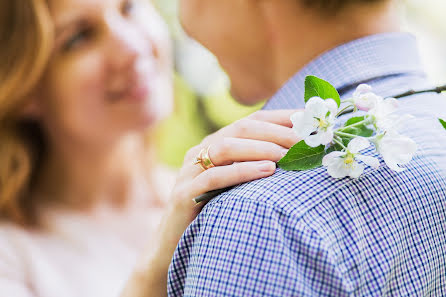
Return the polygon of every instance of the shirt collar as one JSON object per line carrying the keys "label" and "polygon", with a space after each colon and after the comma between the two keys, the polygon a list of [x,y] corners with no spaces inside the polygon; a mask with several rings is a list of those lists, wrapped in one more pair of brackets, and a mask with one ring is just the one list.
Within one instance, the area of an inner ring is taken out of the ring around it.
{"label": "shirt collar", "polygon": [[342,97],[342,90],[350,89],[361,83],[365,83],[381,77],[403,74],[416,74],[425,75],[419,57],[415,36],[408,33],[386,33],[368,36],[360,39],[355,40],[337,47],[323,54],[308,64],[298,72],[265,104],[264,109],[304,108],[304,85],[305,77],[309,75],[313,75],[321,78],[329,82],[339,91]]}

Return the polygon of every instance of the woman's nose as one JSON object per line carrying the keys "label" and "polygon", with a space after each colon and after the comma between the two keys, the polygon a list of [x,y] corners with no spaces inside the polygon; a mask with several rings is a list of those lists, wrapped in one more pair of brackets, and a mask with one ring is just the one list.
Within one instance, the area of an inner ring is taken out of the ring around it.
{"label": "woman's nose", "polygon": [[130,67],[134,67],[135,61],[142,55],[151,55],[156,57],[156,49],[152,41],[141,33],[135,25],[125,20],[116,20],[116,19],[109,22],[108,26],[109,36],[109,42],[106,49],[109,54],[109,61],[114,70],[120,71],[124,71]]}

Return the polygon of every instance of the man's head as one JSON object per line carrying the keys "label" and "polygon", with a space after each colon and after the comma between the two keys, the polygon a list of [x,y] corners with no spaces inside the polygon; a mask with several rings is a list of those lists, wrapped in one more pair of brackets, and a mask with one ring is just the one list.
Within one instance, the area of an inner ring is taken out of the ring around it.
{"label": "man's head", "polygon": [[310,61],[325,51],[345,42],[370,34],[394,30],[393,18],[389,15],[392,0],[226,0],[222,1],[204,0],[181,0],[181,20],[185,31],[215,54],[232,80],[232,92],[235,98],[242,103],[253,104],[271,96],[296,72]]}

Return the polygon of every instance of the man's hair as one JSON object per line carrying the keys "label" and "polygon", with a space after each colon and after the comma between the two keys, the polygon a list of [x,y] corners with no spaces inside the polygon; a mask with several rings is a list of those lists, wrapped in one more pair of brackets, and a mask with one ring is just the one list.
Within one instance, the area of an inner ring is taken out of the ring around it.
{"label": "man's hair", "polygon": [[347,6],[354,4],[369,4],[390,1],[388,0],[300,0],[305,6],[320,9],[326,10],[328,12],[332,12],[330,13],[337,12]]}

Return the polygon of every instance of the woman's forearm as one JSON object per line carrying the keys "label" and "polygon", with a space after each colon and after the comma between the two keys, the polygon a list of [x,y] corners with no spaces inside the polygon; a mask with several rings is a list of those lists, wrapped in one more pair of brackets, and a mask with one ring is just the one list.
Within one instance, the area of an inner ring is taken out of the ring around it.
{"label": "woman's forearm", "polygon": [[120,297],[138,297],[157,296],[155,297],[167,296],[167,275],[169,266],[178,241],[182,233],[190,222],[190,218],[179,210],[172,207],[168,207],[158,228],[157,233],[150,241],[146,247]]}
{"label": "woman's forearm", "polygon": [[146,297],[153,296],[160,297],[167,296],[167,275],[169,262],[156,256],[157,255],[149,251],[149,258],[138,263],[120,297]]}

